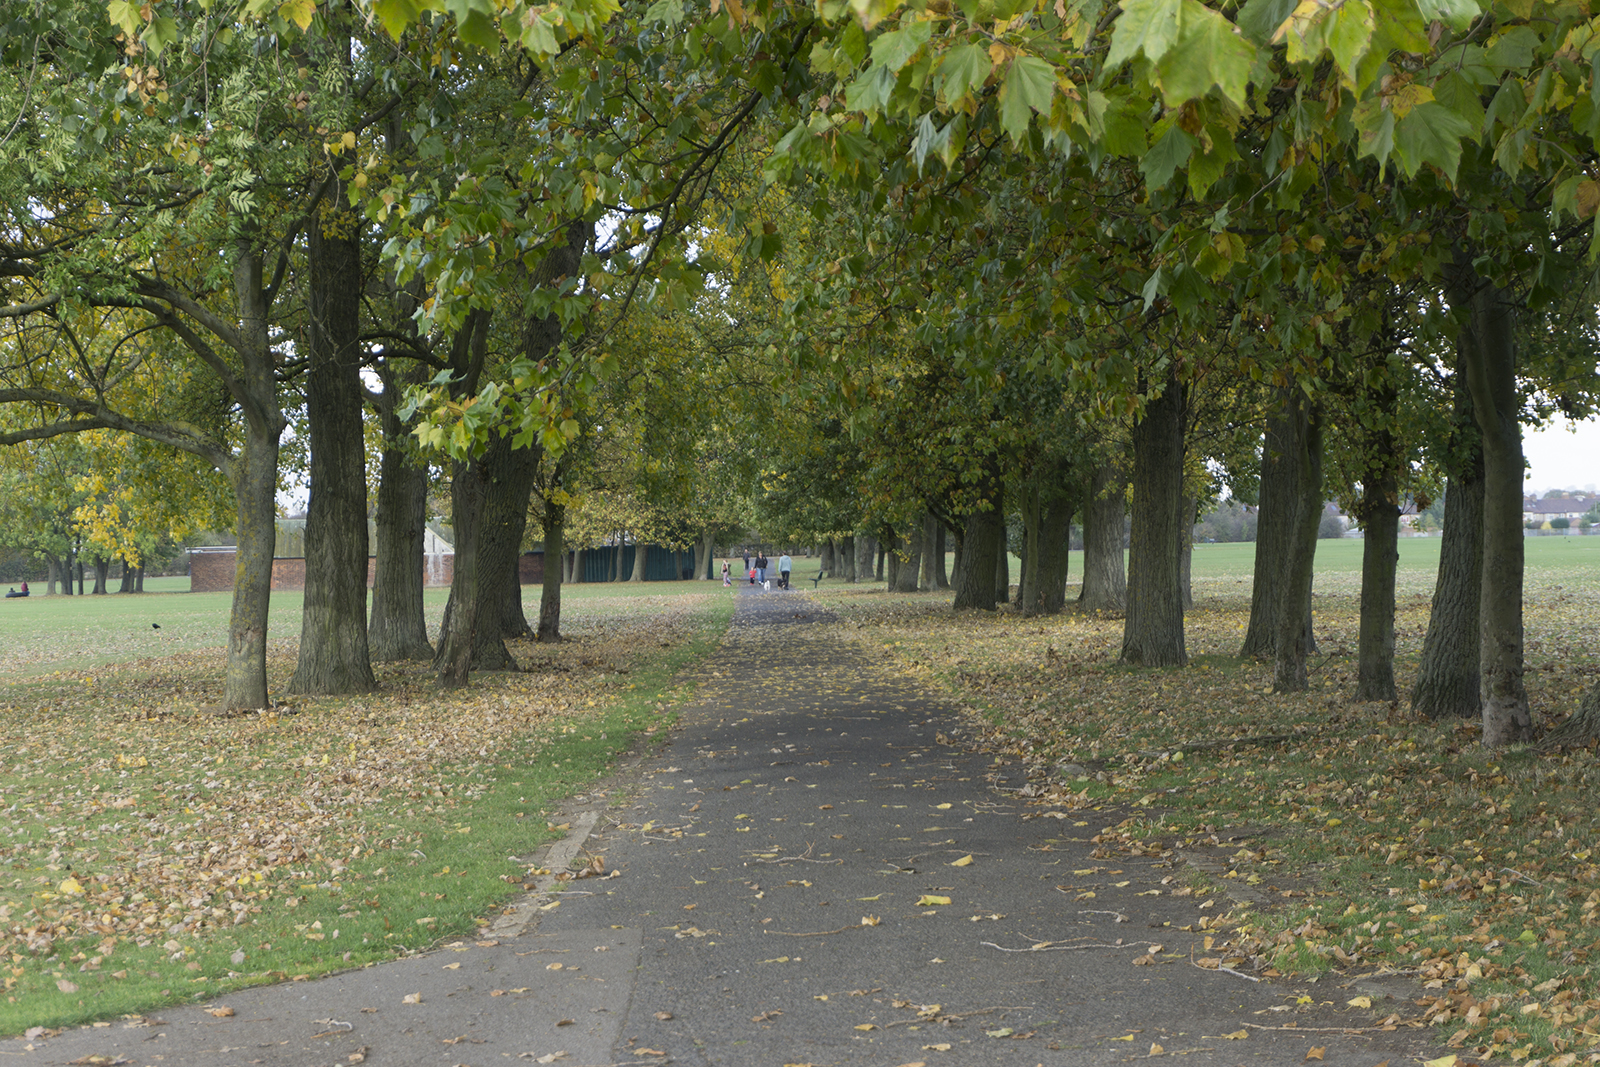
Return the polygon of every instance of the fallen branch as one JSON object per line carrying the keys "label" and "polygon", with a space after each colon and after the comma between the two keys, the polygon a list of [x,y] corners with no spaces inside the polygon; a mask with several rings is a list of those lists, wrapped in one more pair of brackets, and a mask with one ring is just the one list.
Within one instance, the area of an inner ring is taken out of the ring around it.
{"label": "fallen branch", "polygon": [[[1394,1031],[1401,1024],[1393,1024],[1369,1027],[1319,1027],[1273,1026],[1243,1022],[1243,1027],[1267,1031],[1273,1031],[1307,1033],[1326,1033],[1355,1034]],[[1411,1023],[1411,1021],[1404,1021],[1406,1025],[1421,1025]]]}
{"label": "fallen branch", "polygon": [[1090,944],[1071,944],[1067,942],[1039,941],[1027,948],[1008,948],[986,941],[979,944],[1005,952],[1020,953],[1050,951],[1147,947],[1161,944],[1149,941],[1125,942],[1120,940],[1115,943],[1098,942]]}
{"label": "fallen branch", "polygon": [[842,858],[833,860],[814,859],[806,856],[790,856],[771,859],[757,859],[753,861],[759,864],[767,863],[808,862],[829,865],[842,865],[844,861]]}
{"label": "fallen branch", "polygon": [[764,934],[770,936],[793,936],[798,937],[827,936],[841,933],[856,929],[870,927],[878,924],[862,922],[834,930],[817,932],[791,932],[764,930]]}
{"label": "fallen branch", "polygon": [[1216,967],[1205,967],[1195,961],[1192,947],[1189,958],[1191,965],[1197,969],[1212,970],[1230,974],[1249,981],[1258,983],[1261,979],[1222,965],[1219,961]]}

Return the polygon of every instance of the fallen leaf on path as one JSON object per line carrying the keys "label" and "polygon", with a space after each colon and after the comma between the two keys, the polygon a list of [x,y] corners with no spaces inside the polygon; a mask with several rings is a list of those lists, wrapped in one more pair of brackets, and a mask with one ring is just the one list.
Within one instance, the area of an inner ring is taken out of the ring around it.
{"label": "fallen leaf on path", "polygon": [[1244,1029],[1222,1035],[1223,1039],[1234,1040],[1245,1040],[1249,1036],[1248,1031]]}
{"label": "fallen leaf on path", "polygon": [[957,860],[950,863],[951,866],[962,867],[970,866],[975,862],[973,856],[969,854]]}
{"label": "fallen leaf on path", "polygon": [[217,1007],[206,1009],[207,1013],[215,1017],[220,1018],[233,1017],[236,1013],[231,1007],[225,1006],[217,1006]]}
{"label": "fallen leaf on path", "polygon": [[87,1067],[113,1067],[131,1062],[127,1059],[119,1056],[115,1057],[99,1054],[92,1054],[68,1062],[73,1065],[87,1065]]}
{"label": "fallen leaf on path", "polygon": [[914,906],[923,907],[939,905],[948,905],[952,902],[950,897],[930,894],[924,894],[918,900]]}
{"label": "fallen leaf on path", "polygon": [[1152,1043],[1150,1047],[1148,1055],[1153,1057],[1164,1054],[1165,1051],[1163,1046],[1157,1043]]}
{"label": "fallen leaf on path", "polygon": [[862,1024],[856,1024],[853,1029],[864,1031],[869,1031],[877,1029],[876,1024],[867,1023]]}
{"label": "fallen leaf on path", "polygon": [[1305,1060],[1324,1060],[1325,1047],[1319,1046],[1314,1046],[1309,1049],[1305,1056]]}
{"label": "fallen leaf on path", "polygon": [[674,1017],[671,1012],[663,1011],[654,1013],[654,1017],[659,1021],[666,1021],[670,1020]]}
{"label": "fallen leaf on path", "polygon": [[986,1035],[992,1038],[1003,1038],[1011,1036],[1015,1031],[1009,1027],[1003,1027],[993,1030],[985,1030]]}
{"label": "fallen leaf on path", "polygon": [[454,970],[459,969],[461,965],[459,962],[453,962],[449,964],[443,965],[441,969]]}
{"label": "fallen leaf on path", "polygon": [[346,1058],[347,1062],[353,1064],[358,1064],[363,1063],[370,1048],[369,1046],[364,1046],[352,1052]]}
{"label": "fallen leaf on path", "polygon": [[1370,997],[1365,995],[1352,998],[1347,1001],[1348,1005],[1353,1007],[1367,1009],[1372,1008],[1372,1001]]}
{"label": "fallen leaf on path", "polygon": [[1450,1054],[1445,1056],[1430,1060],[1424,1062],[1423,1067],[1456,1067],[1460,1058],[1454,1054]]}
{"label": "fallen leaf on path", "polygon": [[419,991],[405,995],[402,1000],[402,1004],[422,1004],[422,995]]}
{"label": "fallen leaf on path", "polygon": [[555,1025],[559,1028],[560,1027],[574,1025],[575,1021],[574,1019],[561,1019],[557,1021]]}
{"label": "fallen leaf on path", "polygon": [[951,1043],[939,1043],[935,1044],[930,1044],[922,1046],[922,1050],[943,1051],[949,1051],[952,1047]]}

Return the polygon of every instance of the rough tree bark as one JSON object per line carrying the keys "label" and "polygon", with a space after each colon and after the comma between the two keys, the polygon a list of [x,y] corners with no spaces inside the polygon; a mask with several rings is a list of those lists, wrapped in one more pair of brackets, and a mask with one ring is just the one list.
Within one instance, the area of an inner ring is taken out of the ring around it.
{"label": "rough tree bark", "polygon": [[923,547],[922,525],[920,521],[914,521],[907,524],[905,531],[899,538],[900,542],[896,556],[897,564],[890,592],[913,593],[918,591],[919,573]]}
{"label": "rough tree bark", "polygon": [[428,639],[424,609],[424,551],[426,528],[427,473],[407,446],[408,429],[395,412],[401,384],[386,363],[377,368],[383,388],[376,404],[383,435],[375,514],[376,540],[375,579],[368,633],[369,656],[373,661],[432,660],[434,650]]}
{"label": "rough tree bark", "polygon": [[1023,572],[1017,601],[1024,616],[1060,614],[1065,604],[1065,589],[1068,573],[1068,536],[1073,510],[1071,498],[1061,495],[1054,495],[1044,499],[1035,496],[1030,502],[1026,521],[1027,533]]}
{"label": "rough tree bark", "polygon": [[1287,548],[1277,580],[1278,603],[1272,613],[1277,625],[1274,641],[1274,692],[1301,692],[1308,687],[1307,658],[1311,650],[1306,620],[1310,615],[1317,533],[1323,506],[1322,481],[1322,415],[1297,386],[1290,395],[1288,415],[1297,448],[1289,457],[1294,466],[1298,497],[1291,513]]}
{"label": "rough tree bark", "polygon": [[1447,482],[1439,566],[1426,635],[1411,696],[1412,709],[1428,718],[1471,718],[1481,715],[1480,638],[1480,610],[1484,495],[1483,458],[1463,368],[1459,362],[1456,378],[1455,428],[1450,453],[1455,461]]}
{"label": "rough tree bark", "polygon": [[849,583],[855,583],[857,579],[857,553],[856,540],[853,535],[847,535],[841,539],[840,546],[841,565],[838,577]]}
{"label": "rough tree bark", "polygon": [[[1365,443],[1367,457],[1362,476],[1363,490],[1357,513],[1363,527],[1363,559],[1358,640],[1358,674],[1355,699],[1359,701],[1396,701],[1397,695],[1394,677],[1395,632],[1394,624],[1397,551],[1400,514],[1398,464],[1403,458],[1396,450],[1393,434],[1386,429],[1370,435]],[[1383,410],[1392,410],[1393,393]]]}
{"label": "rough tree bark", "polygon": [[919,580],[919,587],[923,592],[942,588],[938,571],[942,562],[942,524],[930,513],[925,514],[922,523],[922,543],[921,570]]}
{"label": "rough tree bark", "polygon": [[1154,667],[1184,666],[1187,662],[1179,572],[1179,532],[1183,487],[1184,436],[1187,416],[1186,389],[1172,369],[1159,396],[1148,401],[1144,414],[1133,429],[1134,455],[1132,530],[1129,556],[1124,637],[1120,661],[1133,666]]}
{"label": "rough tree bark", "polygon": [[[341,694],[368,692],[377,688],[369,657],[366,610],[368,545],[363,433],[364,398],[361,384],[360,307],[362,284],[360,229],[351,211],[341,209],[311,223],[308,234],[309,283],[306,406],[310,443],[310,492],[305,532],[305,588],[297,668],[288,686],[290,693]],[[342,205],[345,194],[336,190],[329,202]]]}
{"label": "rough tree bark", "polygon": [[[1293,539],[1292,534],[1301,491],[1297,481],[1300,468],[1294,459],[1303,445],[1297,436],[1302,424],[1291,417],[1297,385],[1281,387],[1277,405],[1268,418],[1263,441],[1251,609],[1240,656],[1265,660],[1275,656],[1278,621],[1276,611],[1282,597],[1278,586]],[[1304,621],[1305,639],[1309,651],[1316,651],[1309,613]]]}
{"label": "rough tree bark", "polygon": [[1179,577],[1182,606],[1186,610],[1193,608],[1192,579],[1193,530],[1197,520],[1198,500],[1193,493],[1185,493],[1180,504],[1179,545]]}
{"label": "rough tree bark", "polygon": [[560,629],[562,567],[566,554],[564,546],[565,505],[547,496],[543,501],[544,558],[545,562],[542,586],[538,628],[535,639],[540,643],[556,643],[562,640]]}
{"label": "rough tree bark", "polygon": [[1121,611],[1125,606],[1126,588],[1125,557],[1123,543],[1126,509],[1125,489],[1126,481],[1118,464],[1106,463],[1097,468],[1089,485],[1083,524],[1084,554],[1084,575],[1079,600],[1083,608],[1094,611]]}
{"label": "rough tree bark", "polygon": [[955,609],[996,610],[994,575],[1005,554],[1005,534],[1002,489],[997,472],[989,472],[985,492],[987,506],[975,509],[967,517],[961,543],[961,551],[953,605]]}
{"label": "rough tree bark", "polygon": [[1524,550],[1522,523],[1523,458],[1516,379],[1515,314],[1510,295],[1477,274],[1468,263],[1458,267],[1452,286],[1452,303],[1469,315],[1468,341],[1464,348],[1467,381],[1482,442],[1485,493],[1480,608],[1480,654],[1483,744],[1492,748],[1531,738],[1533,726],[1524,684],[1522,603]]}
{"label": "rough tree bark", "polygon": [[629,582],[644,582],[648,563],[648,545],[641,541],[635,544]]}

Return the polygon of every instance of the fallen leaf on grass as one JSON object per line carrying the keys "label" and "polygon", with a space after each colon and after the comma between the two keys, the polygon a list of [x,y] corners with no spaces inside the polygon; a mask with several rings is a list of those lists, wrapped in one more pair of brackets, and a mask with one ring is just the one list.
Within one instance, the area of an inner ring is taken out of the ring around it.
{"label": "fallen leaf on grass", "polygon": [[79,991],[79,986],[69,980],[63,978],[57,980],[56,985],[61,992],[69,994]]}

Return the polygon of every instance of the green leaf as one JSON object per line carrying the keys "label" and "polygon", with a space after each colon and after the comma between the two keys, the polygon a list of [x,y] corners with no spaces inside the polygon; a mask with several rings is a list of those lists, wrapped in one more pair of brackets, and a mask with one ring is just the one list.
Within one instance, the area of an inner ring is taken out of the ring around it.
{"label": "green leaf", "polygon": [[1363,0],[1346,0],[1345,4],[1336,11],[1328,21],[1325,36],[1326,45],[1341,70],[1352,76],[1370,45],[1375,27],[1375,18],[1371,6]]}
{"label": "green leaf", "polygon": [[1015,142],[1025,138],[1033,110],[1048,113],[1054,90],[1054,70],[1046,61],[1030,56],[1018,56],[1012,60],[1000,92],[1000,109],[1002,126]]}
{"label": "green leaf", "polygon": [[1539,44],[1539,37],[1531,28],[1524,26],[1515,26],[1496,36],[1490,43],[1485,54],[1485,62],[1498,72],[1509,71],[1525,71],[1531,66]]}
{"label": "green leaf", "polygon": [[993,66],[986,49],[976,44],[963,44],[950,49],[941,58],[935,80],[935,91],[950,108],[957,108],[969,93],[981,88],[988,77]]}
{"label": "green leaf", "polygon": [[871,51],[873,65],[885,67],[891,71],[897,72],[927,45],[931,35],[932,21],[920,20],[902,29],[883,34],[873,41]]}
{"label": "green leaf", "polygon": [[1396,124],[1394,146],[1395,154],[1408,177],[1414,177],[1424,164],[1433,164],[1454,181],[1460,159],[1462,140],[1473,137],[1473,129],[1465,119],[1436,101],[1428,101],[1414,108]]}
{"label": "green leaf", "polygon": [[153,57],[158,57],[165,48],[178,40],[179,34],[176,20],[165,15],[153,19],[140,37],[150,50]]}
{"label": "green leaf", "polygon": [[1279,28],[1295,9],[1297,0],[1247,0],[1238,13],[1238,25],[1248,38],[1259,46],[1270,45]]}
{"label": "green leaf", "polygon": [[1163,290],[1163,272],[1159,267],[1150,277],[1142,288],[1142,293],[1144,300],[1143,310],[1147,312]]}
{"label": "green leaf", "polygon": [[1463,118],[1476,131],[1481,131],[1485,121],[1485,111],[1477,89],[1465,76],[1450,70],[1433,85],[1436,100]]}
{"label": "green leaf", "polygon": [[675,27],[683,21],[684,15],[682,0],[656,0],[647,10],[644,17],[644,23],[648,25],[660,22]]}
{"label": "green leaf", "polygon": [[1387,161],[1394,148],[1394,134],[1395,122],[1393,112],[1383,105],[1383,99],[1375,96],[1357,104],[1351,117],[1358,131],[1358,156],[1373,156],[1382,168]]}
{"label": "green leaf", "polygon": [[1196,0],[1181,0],[1178,44],[1156,61],[1158,80],[1168,105],[1175,106],[1204,95],[1215,85],[1227,99],[1242,108],[1246,103],[1245,94],[1256,53],[1255,47],[1225,17]]}
{"label": "green leaf", "polygon": [[1206,128],[1212,143],[1211,151],[1202,156],[1193,156],[1188,163],[1188,182],[1191,193],[1198,199],[1203,198],[1205,193],[1222,175],[1229,164],[1239,158],[1229,131],[1217,123]]}
{"label": "green leaf", "polygon": [[428,7],[426,0],[372,0],[372,8],[387,32],[397,40],[409,26],[418,21],[421,15]]}
{"label": "green leaf", "polygon": [[1122,12],[1116,22],[1113,37],[1105,62],[1107,70],[1114,69],[1141,52],[1152,61],[1158,60],[1167,53],[1178,39],[1179,27],[1179,16],[1182,0],[1126,0],[1121,4]]}
{"label": "green leaf", "polygon": [[110,21],[131,39],[138,34],[141,20],[138,6],[129,0],[111,0],[106,7]]}
{"label": "green leaf", "polygon": [[445,6],[457,22],[457,37],[464,43],[484,48],[492,53],[497,51],[500,43],[500,34],[495,21],[496,9],[493,0],[445,0]]}
{"label": "green leaf", "polygon": [[1140,170],[1145,176],[1148,187],[1152,190],[1163,188],[1171,178],[1176,169],[1186,163],[1193,151],[1196,141],[1175,124],[1170,126],[1163,137],[1151,147],[1140,162]]}
{"label": "green leaf", "polygon": [[1457,33],[1465,32],[1480,15],[1481,10],[1476,0],[1417,0],[1417,7],[1425,23],[1439,21],[1444,23]]}
{"label": "green leaf", "polygon": [[1109,155],[1138,158],[1144,155],[1147,144],[1145,127],[1140,115],[1149,109],[1137,107],[1122,95],[1108,95],[1103,117],[1104,133],[1100,140],[1101,149]]}
{"label": "green leaf", "polygon": [[316,8],[314,0],[286,0],[278,8],[278,14],[286,20],[294,23],[303,31],[309,27],[314,17]]}

